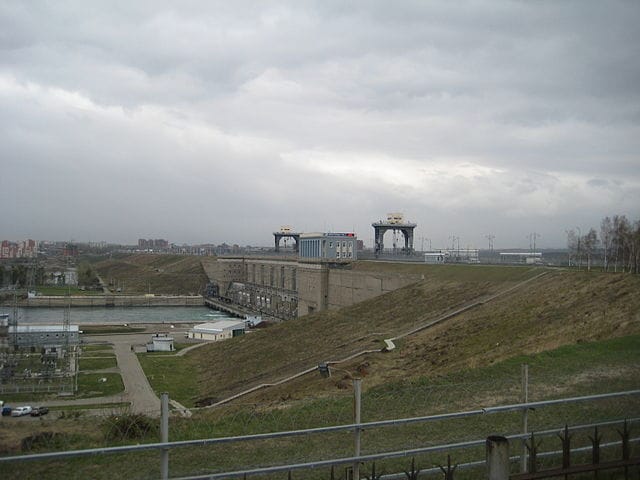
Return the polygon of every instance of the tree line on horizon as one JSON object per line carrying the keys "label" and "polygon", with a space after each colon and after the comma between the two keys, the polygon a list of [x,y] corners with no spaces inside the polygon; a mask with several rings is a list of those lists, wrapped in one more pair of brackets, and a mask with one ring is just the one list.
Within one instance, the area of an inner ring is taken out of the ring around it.
{"label": "tree line on horizon", "polygon": [[569,251],[569,263],[581,267],[583,258],[586,257],[587,270],[590,270],[594,256],[599,254],[602,258],[602,266],[604,271],[640,273],[640,219],[632,222],[624,215],[615,215],[611,217],[607,216],[600,222],[600,233],[593,227],[583,236],[579,228],[567,231],[567,243]]}

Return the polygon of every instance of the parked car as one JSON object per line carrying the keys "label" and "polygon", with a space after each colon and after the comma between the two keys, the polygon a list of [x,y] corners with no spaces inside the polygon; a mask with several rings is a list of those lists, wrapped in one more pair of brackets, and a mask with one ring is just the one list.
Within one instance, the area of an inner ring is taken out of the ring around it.
{"label": "parked car", "polygon": [[2,416],[10,416],[12,412],[12,407],[8,406],[3,406],[2,409]]}
{"label": "parked car", "polygon": [[20,406],[22,407],[17,407],[12,410],[11,415],[11,416],[16,417],[27,415],[32,411],[32,407],[30,406]]}
{"label": "parked car", "polygon": [[34,407],[29,415],[34,416],[41,416],[46,414],[50,412],[48,407],[41,406],[39,407]]}

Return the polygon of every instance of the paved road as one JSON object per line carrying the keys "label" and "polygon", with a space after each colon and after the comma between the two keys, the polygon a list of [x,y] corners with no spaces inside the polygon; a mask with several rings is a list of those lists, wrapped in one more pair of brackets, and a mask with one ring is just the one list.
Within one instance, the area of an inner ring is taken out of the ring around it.
{"label": "paved road", "polygon": [[[134,412],[155,416],[160,415],[160,400],[156,395],[150,385],[144,373],[135,353],[131,350],[132,343],[125,336],[124,341],[117,341],[113,342],[118,364],[125,388],[125,393],[131,403],[131,407]],[[148,335],[144,337],[147,339]]]}
{"label": "paved road", "polygon": [[42,403],[48,406],[81,405],[95,405],[111,403],[130,402],[132,412],[145,414],[151,416],[160,416],[160,400],[156,395],[150,385],[135,354],[132,350],[132,345],[139,345],[146,344],[150,337],[149,333],[144,334],[118,335],[103,335],[89,336],[84,340],[88,343],[108,343],[112,345],[116,355],[118,368],[124,382],[124,392],[119,394],[105,397],[48,401]]}

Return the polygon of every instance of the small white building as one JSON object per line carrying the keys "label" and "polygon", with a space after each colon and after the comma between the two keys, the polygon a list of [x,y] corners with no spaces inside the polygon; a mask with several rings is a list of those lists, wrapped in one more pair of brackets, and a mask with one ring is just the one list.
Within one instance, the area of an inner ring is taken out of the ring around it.
{"label": "small white building", "polygon": [[245,322],[242,320],[238,321],[230,320],[222,320],[217,322],[195,325],[187,334],[187,338],[202,340],[210,340],[215,341],[224,340],[244,334],[245,330]]}
{"label": "small white building", "polygon": [[147,352],[170,351],[174,351],[174,338],[169,336],[166,334],[155,334],[152,338],[150,342],[146,345]]}

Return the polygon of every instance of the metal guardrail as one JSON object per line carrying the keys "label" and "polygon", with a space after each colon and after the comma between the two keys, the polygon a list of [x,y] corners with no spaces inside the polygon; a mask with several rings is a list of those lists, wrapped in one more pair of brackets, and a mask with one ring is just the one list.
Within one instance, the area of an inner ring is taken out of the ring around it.
{"label": "metal guardrail", "polygon": [[[233,478],[243,478],[253,475],[262,475],[288,472],[301,469],[314,469],[324,467],[330,467],[338,465],[349,465],[355,462],[372,462],[392,458],[412,457],[421,454],[434,453],[474,447],[483,447],[486,443],[486,439],[407,450],[343,458],[262,468],[231,472],[182,477],[174,477],[174,480],[219,480]],[[403,479],[407,478],[405,473],[390,474],[379,477],[379,480]],[[456,468],[464,467],[466,469],[485,465],[485,460],[456,465]],[[427,474],[441,473],[441,466],[426,470],[421,470],[421,474]],[[562,455],[562,451],[540,453],[538,457],[546,457]],[[553,429],[537,435],[539,436],[554,435],[561,429]],[[610,442],[600,447],[609,447],[621,445],[622,442]],[[583,447],[572,450],[572,452],[589,451],[592,447]],[[510,461],[519,461],[519,456],[510,457]],[[640,438],[633,438],[632,442],[640,442]],[[507,438],[511,439],[519,436],[507,436]],[[601,426],[599,424],[594,424],[589,427]],[[581,429],[588,426],[580,426]],[[618,424],[623,422],[618,420]]]}
{"label": "metal guardrail", "polygon": [[[640,395],[640,389],[627,391],[507,405],[435,415],[340,425],[307,429],[228,437],[142,444],[34,454],[0,457],[0,464],[14,462],[46,460],[155,450],[164,451],[179,448],[288,437],[301,436],[323,433],[360,430],[370,428],[404,425],[469,417],[512,411],[522,411],[561,404],[576,403]],[[184,480],[234,478],[258,474],[264,474],[303,469],[326,467],[357,462],[368,462],[391,458],[405,457],[481,446],[486,441],[483,439],[464,442],[373,454],[331,459],[230,472],[189,477],[183,477]],[[618,424],[623,420],[573,426],[572,431],[602,426]],[[528,433],[510,435],[506,438],[514,440],[524,440],[530,437]],[[536,433],[537,436],[551,435],[560,432],[558,428]],[[633,418],[629,422],[640,422],[640,418]]]}
{"label": "metal guardrail", "polygon": [[[455,465],[457,470],[464,470],[486,466],[486,460],[476,460],[478,461],[467,462]],[[379,480],[407,480],[406,474],[404,473],[394,473],[379,476]],[[420,476],[426,476],[434,474],[443,474],[440,466],[427,469],[420,469]],[[611,424],[618,424],[622,421],[606,422],[599,424],[593,424],[570,428],[570,431],[573,431],[584,428],[592,428],[598,426],[603,426]],[[563,450],[556,450],[554,451],[539,453],[537,458],[544,458],[560,456],[563,454]],[[588,446],[586,447],[579,447],[571,450],[571,453],[581,453],[591,451],[592,447]],[[621,441],[603,443],[600,447],[605,448],[616,447],[622,445]],[[520,456],[509,456],[510,462],[514,463],[520,460]],[[558,432],[558,428],[546,434],[541,432],[537,435],[541,436],[550,435]],[[633,438],[630,442],[640,443],[640,438]],[[516,438],[519,436],[507,436],[506,438],[511,439]],[[483,445],[486,443],[486,440],[481,440]],[[640,419],[635,419],[635,421],[639,421]]]}

